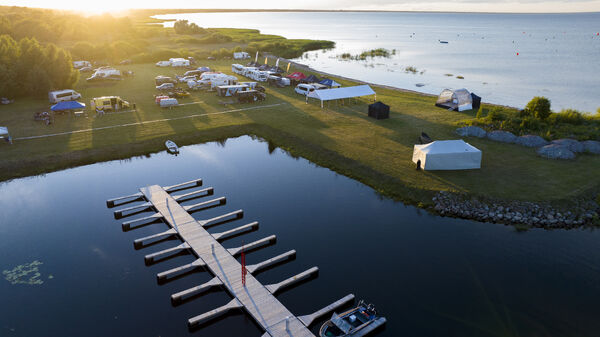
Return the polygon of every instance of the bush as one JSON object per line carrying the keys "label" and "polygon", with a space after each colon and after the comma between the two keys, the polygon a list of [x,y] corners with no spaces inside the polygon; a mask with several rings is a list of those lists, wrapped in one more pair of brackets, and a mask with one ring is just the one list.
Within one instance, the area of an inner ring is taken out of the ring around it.
{"label": "bush", "polygon": [[572,109],[567,109],[559,112],[551,114],[547,121],[552,124],[557,124],[566,123],[576,125],[581,125],[584,121],[584,117],[579,111]]}
{"label": "bush", "polygon": [[477,119],[481,119],[483,116],[483,108],[481,105],[480,108],[478,110],[475,118]]}
{"label": "bush", "polygon": [[522,120],[519,126],[520,130],[530,130],[534,131],[541,130],[542,128],[542,122],[538,119],[531,116],[527,116],[522,119]]}
{"label": "bush", "polygon": [[524,110],[526,114],[534,117],[540,119],[546,119],[551,113],[551,103],[549,99],[540,96],[536,96],[527,104],[525,110]]}
{"label": "bush", "polygon": [[502,121],[506,119],[506,117],[503,112],[501,108],[497,107],[494,107],[490,109],[486,118],[492,121]]}
{"label": "bush", "polygon": [[201,34],[206,32],[206,30],[205,29],[200,27],[194,23],[189,23],[188,20],[177,20],[174,25],[174,29],[177,35],[178,34]]}

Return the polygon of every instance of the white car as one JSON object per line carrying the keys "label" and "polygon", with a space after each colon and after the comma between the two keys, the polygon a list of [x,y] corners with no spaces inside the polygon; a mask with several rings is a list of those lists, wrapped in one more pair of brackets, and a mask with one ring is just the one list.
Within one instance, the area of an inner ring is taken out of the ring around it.
{"label": "white car", "polygon": [[156,89],[159,90],[165,90],[172,89],[176,86],[172,83],[164,83],[156,87]]}
{"label": "white car", "polygon": [[167,67],[171,66],[171,62],[169,61],[160,61],[156,63],[156,66],[161,67]]}
{"label": "white car", "polygon": [[178,77],[178,81],[181,83],[187,83],[189,81],[194,81],[198,78],[197,77],[196,75],[191,75],[193,76],[188,76]]}
{"label": "white car", "polygon": [[294,89],[297,94],[305,95],[305,96],[314,91],[315,89],[313,85],[307,84],[298,84]]}

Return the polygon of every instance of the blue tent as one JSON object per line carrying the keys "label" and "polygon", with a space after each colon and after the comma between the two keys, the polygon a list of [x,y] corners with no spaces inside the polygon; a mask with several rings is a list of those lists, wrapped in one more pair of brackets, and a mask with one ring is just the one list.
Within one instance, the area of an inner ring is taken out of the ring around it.
{"label": "blue tent", "polygon": [[53,111],[57,111],[70,110],[81,109],[85,108],[86,105],[82,103],[75,101],[62,101],[52,106],[51,109]]}
{"label": "blue tent", "polygon": [[341,84],[340,84],[333,80],[332,79],[324,78],[324,79],[319,82],[319,83],[329,87],[341,87]]}

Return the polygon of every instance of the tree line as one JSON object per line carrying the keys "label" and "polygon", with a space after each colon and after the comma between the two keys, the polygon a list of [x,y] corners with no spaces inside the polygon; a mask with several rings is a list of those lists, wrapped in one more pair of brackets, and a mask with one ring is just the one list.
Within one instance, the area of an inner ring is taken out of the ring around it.
{"label": "tree line", "polygon": [[34,38],[23,38],[18,41],[5,34],[0,36],[0,97],[38,96],[44,94],[53,89],[62,89],[72,87],[79,78],[79,72],[73,69],[72,60],[69,52],[50,43],[43,45]]}

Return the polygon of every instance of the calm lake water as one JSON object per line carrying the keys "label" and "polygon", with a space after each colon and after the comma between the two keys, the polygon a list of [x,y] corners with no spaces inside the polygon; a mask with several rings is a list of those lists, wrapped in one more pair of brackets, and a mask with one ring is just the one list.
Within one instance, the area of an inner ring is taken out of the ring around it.
{"label": "calm lake water", "polygon": [[[336,41],[336,48],[329,51],[309,52],[297,61],[322,71],[371,82],[434,94],[438,94],[445,88],[460,88],[465,87],[483,97],[484,101],[522,108],[534,96],[545,96],[551,99],[554,110],[573,108],[594,113],[600,106],[598,91],[600,84],[600,13],[572,14],[476,14],[454,13],[335,13],[328,12],[309,13],[214,13],[161,15],[156,17],[167,19],[186,19],[203,27],[256,28],[267,34],[275,34],[290,38],[322,39]],[[376,48],[396,49],[396,54],[388,58],[374,58],[363,61],[344,61],[337,57],[343,53],[357,54]],[[417,73],[405,72],[408,66],[416,67]],[[439,40],[449,42],[442,45]]]}
{"label": "calm lake water", "polygon": [[297,315],[310,313],[349,293],[374,303],[389,323],[377,336],[594,336],[600,329],[600,269],[600,232],[587,230],[518,232],[507,226],[439,217],[382,197],[369,187],[302,159],[296,159],[262,141],[242,137],[222,142],[183,147],[178,157],[163,152],[129,160],[100,163],[0,184],[0,269],[7,270],[39,260],[38,277],[27,283],[33,274],[19,277],[24,283],[14,284],[0,277],[0,336],[261,336],[261,332],[247,315],[235,314],[191,334],[186,328],[186,319],[229,302],[227,293],[213,292],[177,307],[171,307],[169,295],[210,280],[210,274],[201,271],[163,285],[156,284],[155,273],[193,261],[192,255],[185,255],[150,266],[144,266],[143,255],[179,244],[174,239],[142,250],[134,250],[132,240],[167,229],[162,223],[125,232],[105,204],[106,199],[136,192],[138,187],[156,184],[166,186],[198,178],[204,179],[204,186],[215,186],[215,197],[227,196],[227,205],[193,214],[196,219],[204,219],[238,209],[246,211],[244,219],[210,229],[214,233],[257,220],[261,223],[259,231],[223,242],[227,248],[274,234],[278,237],[276,245],[248,254],[249,265],[295,248],[298,259],[257,275],[264,284],[276,282],[314,266],[320,266],[319,278],[282,293],[277,297]]}

